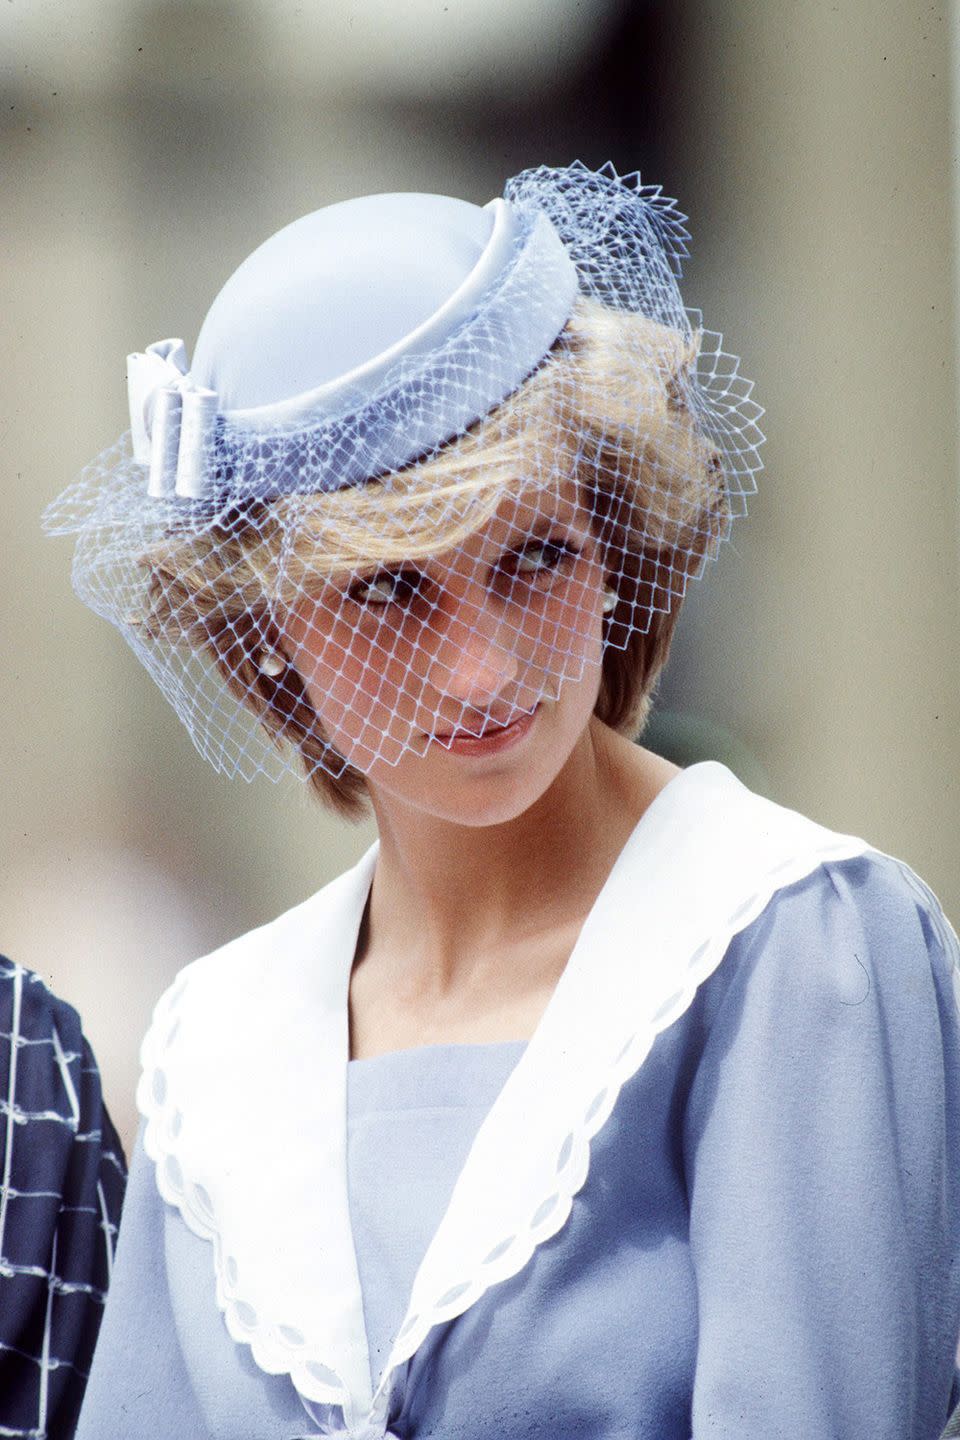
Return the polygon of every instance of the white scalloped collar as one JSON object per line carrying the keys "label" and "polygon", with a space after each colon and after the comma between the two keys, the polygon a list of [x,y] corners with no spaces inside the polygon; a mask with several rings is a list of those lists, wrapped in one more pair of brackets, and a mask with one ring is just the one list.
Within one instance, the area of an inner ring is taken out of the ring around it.
{"label": "white scalloped collar", "polygon": [[560,1230],[587,1175],[591,1139],[608,1118],[622,1085],[642,1064],[657,1034],[685,1012],[698,986],[719,964],[732,937],[757,917],[775,891],[802,878],[824,861],[847,858],[870,849],[863,840],[834,833],[749,791],[722,765],[707,761],[683,771],[662,790],[635,827],[594,905],[534,1035],[481,1126],[414,1282],[410,1303],[382,1377],[371,1376],[346,1188],[346,1083],[348,1056],[348,989],[358,931],[376,863],[376,845],[349,871],[299,906],[186,967],[161,999],[144,1043],[138,1101],[160,1192],[196,1234],[211,1241],[219,1304],[233,1340],[251,1345],[254,1361],[268,1373],[288,1373],[305,1401],[340,1405],[353,1433],[383,1434],[393,1372],[416,1350],[432,1325],[461,1314],[489,1287],[518,1273],[538,1245]]}

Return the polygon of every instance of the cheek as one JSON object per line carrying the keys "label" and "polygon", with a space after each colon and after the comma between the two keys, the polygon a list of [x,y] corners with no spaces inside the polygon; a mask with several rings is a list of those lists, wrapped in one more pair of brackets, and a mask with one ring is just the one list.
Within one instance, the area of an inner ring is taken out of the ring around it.
{"label": "cheek", "polygon": [[327,738],[361,770],[383,754],[395,761],[400,729],[406,735],[415,715],[416,706],[410,679],[416,649],[405,636],[383,624],[369,623],[361,627],[319,608],[308,617],[301,615],[287,629],[295,643],[291,657],[301,675]]}
{"label": "cheek", "polygon": [[537,597],[524,613],[520,626],[529,652],[543,671],[560,679],[579,679],[587,665],[600,663],[603,649],[601,598],[602,572],[595,561],[581,566],[556,590]]}

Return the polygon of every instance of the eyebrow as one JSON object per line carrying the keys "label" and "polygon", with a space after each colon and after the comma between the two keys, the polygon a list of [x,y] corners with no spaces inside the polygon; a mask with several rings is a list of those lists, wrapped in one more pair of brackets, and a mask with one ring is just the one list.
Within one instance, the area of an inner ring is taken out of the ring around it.
{"label": "eyebrow", "polygon": [[[540,514],[531,522],[530,526],[514,525],[498,548],[498,556],[514,553],[526,542],[545,539],[558,530],[578,536],[587,534],[577,528],[572,518],[566,521],[559,515],[548,515]],[[353,569],[343,572],[343,576],[339,583],[348,585],[355,581],[370,581],[381,575],[398,575],[406,571],[416,571],[422,575],[433,556],[420,557],[409,557],[383,562],[372,561],[359,564]]]}
{"label": "eyebrow", "polygon": [[536,516],[529,526],[513,525],[501,547],[501,555],[516,552],[526,542],[545,539],[559,531],[582,542],[587,540],[589,533],[589,527],[577,526],[575,514],[566,518],[561,514],[541,514]]}
{"label": "eyebrow", "polygon": [[569,531],[573,528],[571,524],[563,520],[558,516],[551,516],[539,515],[531,527],[516,527],[510,536],[505,548],[510,549],[515,547],[517,541],[545,538],[548,534],[558,529]]}

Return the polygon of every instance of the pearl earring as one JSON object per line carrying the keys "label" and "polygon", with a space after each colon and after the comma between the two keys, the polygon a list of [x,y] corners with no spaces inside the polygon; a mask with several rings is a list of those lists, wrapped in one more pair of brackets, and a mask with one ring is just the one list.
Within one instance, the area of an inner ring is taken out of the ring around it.
{"label": "pearl earring", "polygon": [[257,666],[260,673],[270,678],[278,678],[286,668],[286,662],[283,656],[276,650],[264,649],[258,652],[257,661]]}
{"label": "pearl earring", "polygon": [[611,614],[618,604],[618,596],[615,590],[609,587],[604,590],[602,608],[604,614],[607,615]]}

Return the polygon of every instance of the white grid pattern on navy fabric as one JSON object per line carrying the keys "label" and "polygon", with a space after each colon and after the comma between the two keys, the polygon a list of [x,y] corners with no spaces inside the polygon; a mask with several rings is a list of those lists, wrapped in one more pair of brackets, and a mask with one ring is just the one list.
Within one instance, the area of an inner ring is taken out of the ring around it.
{"label": "white grid pattern on navy fabric", "polygon": [[109,1282],[126,1173],[122,1150],[101,1099],[99,1073],[74,1011],[50,993],[38,976],[0,957],[0,1133],[3,1145],[0,1188],[0,1436],[14,1440],[66,1440],[73,1432]]}

